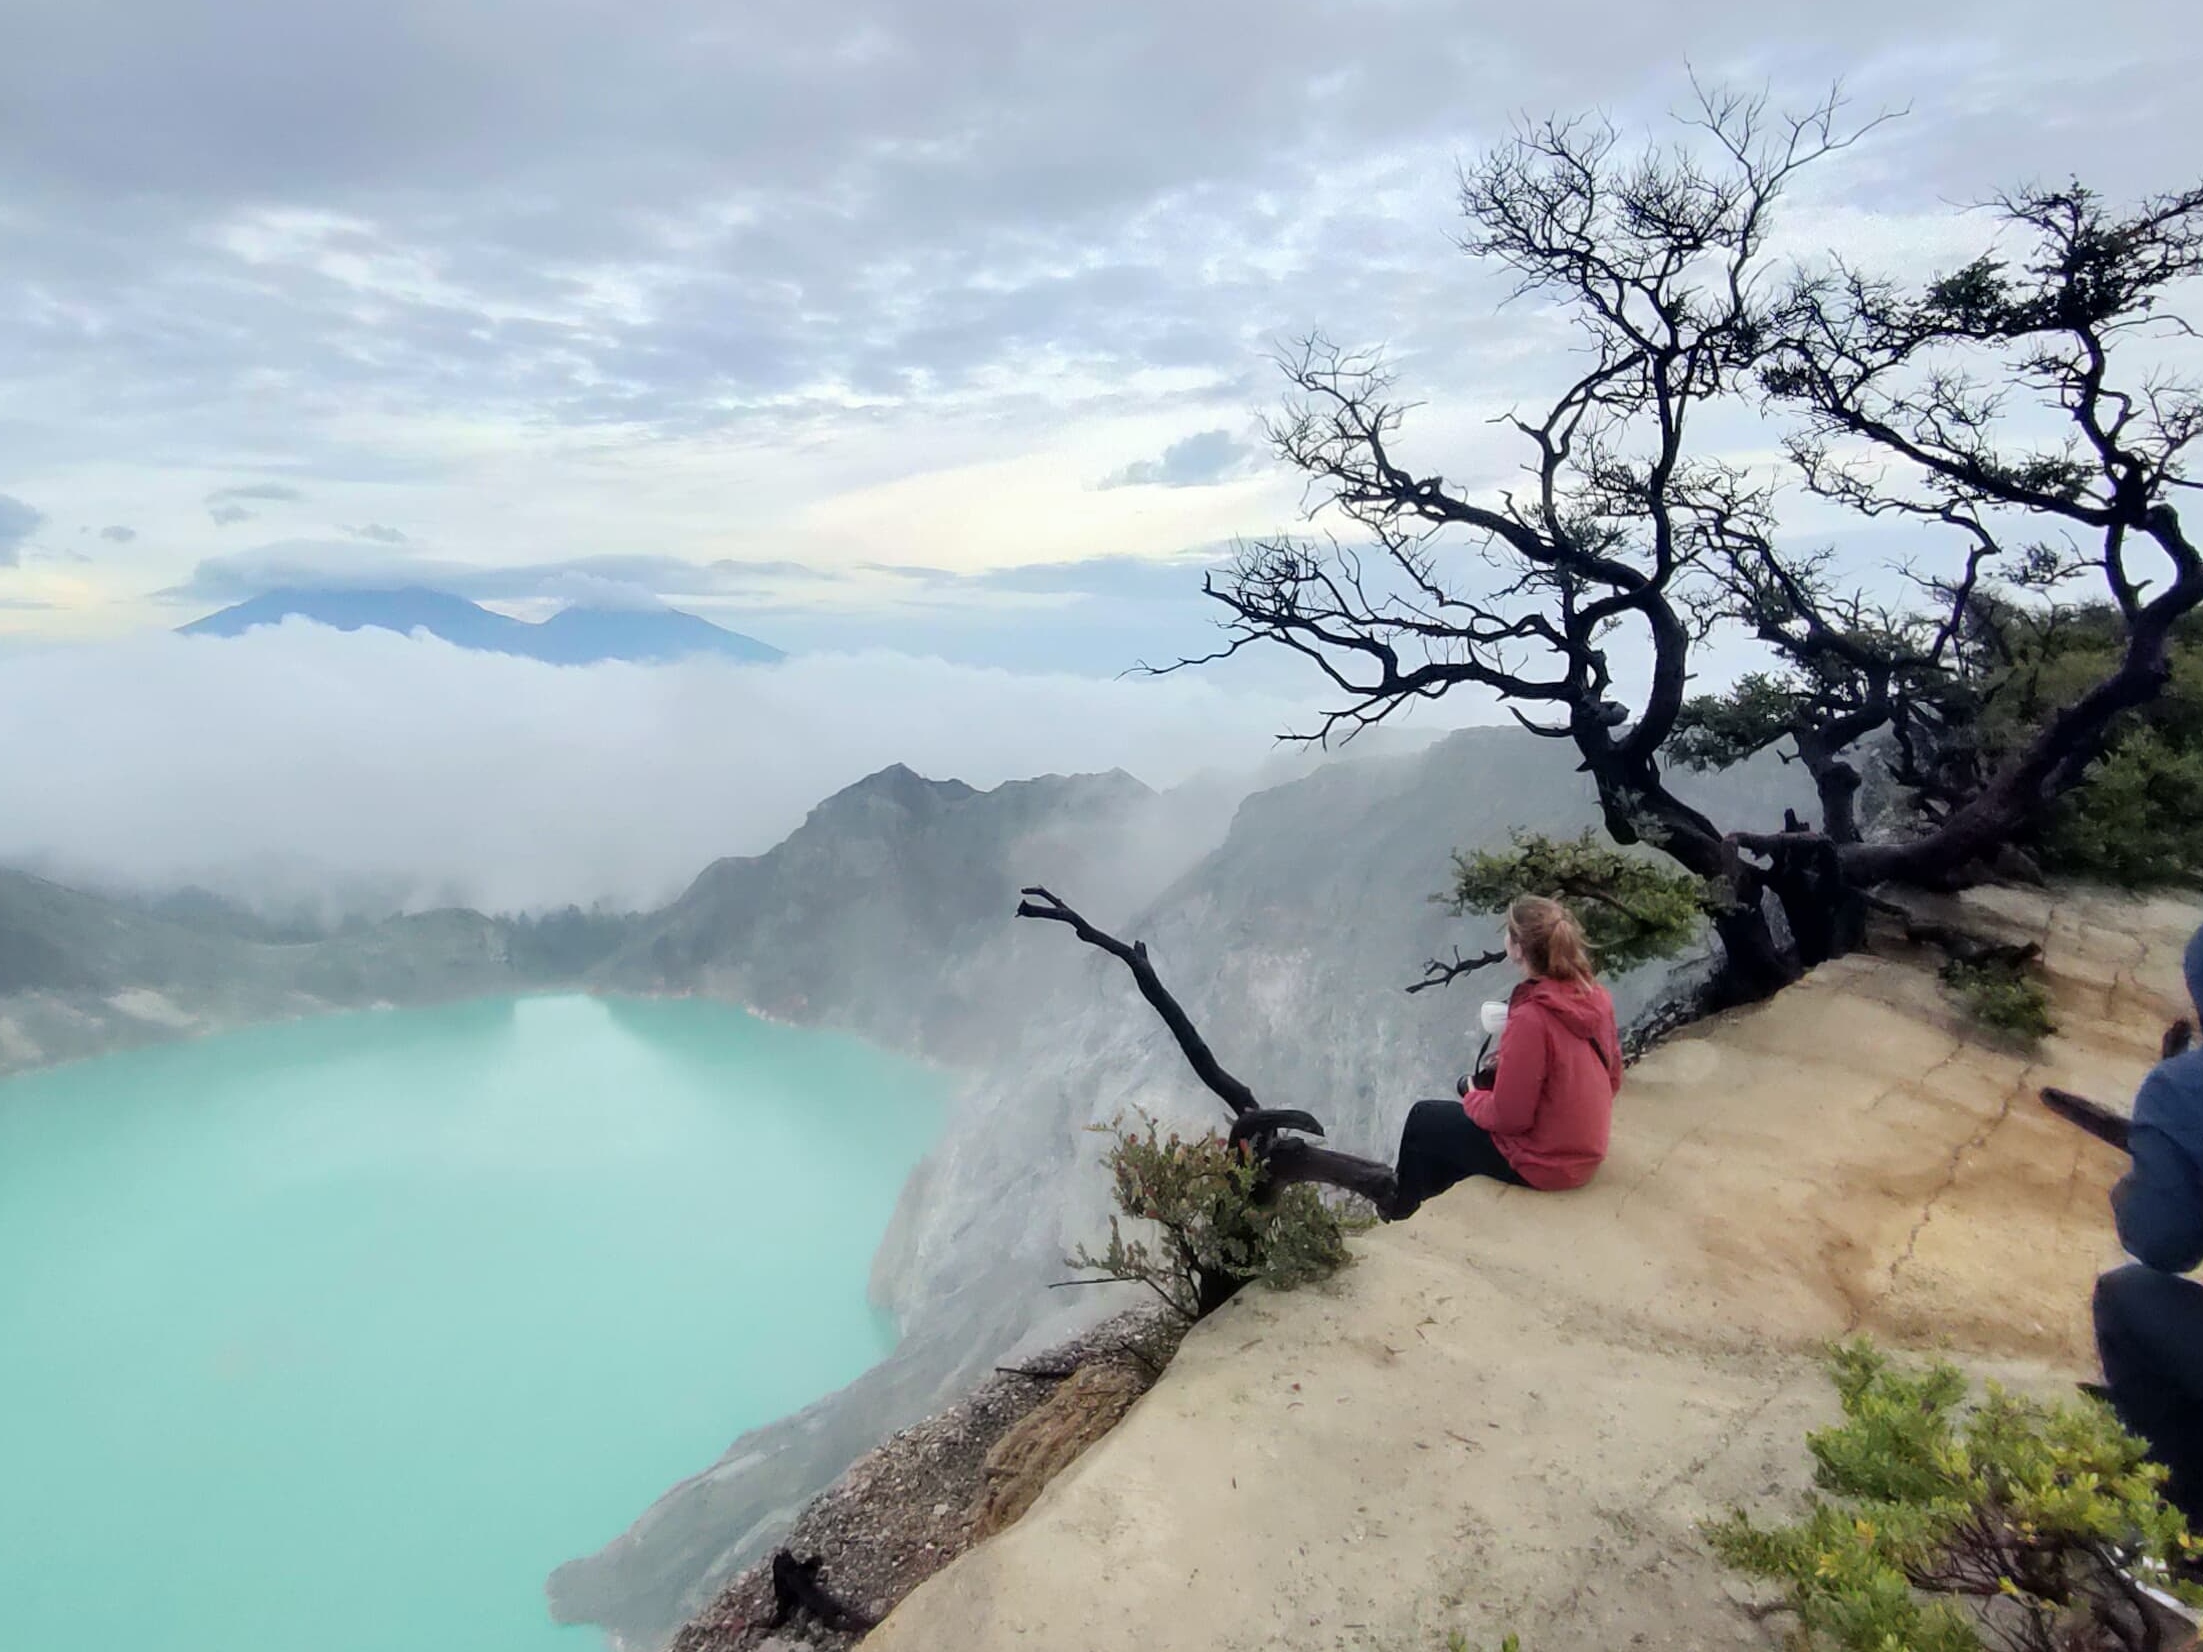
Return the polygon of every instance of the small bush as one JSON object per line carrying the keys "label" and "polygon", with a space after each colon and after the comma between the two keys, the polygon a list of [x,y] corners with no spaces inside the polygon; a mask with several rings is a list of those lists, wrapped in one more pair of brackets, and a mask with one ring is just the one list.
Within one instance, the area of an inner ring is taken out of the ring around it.
{"label": "small bush", "polygon": [[1962,1414],[1966,1380],[1948,1363],[1902,1373],[1863,1339],[1837,1348],[1831,1362],[1845,1421],[1808,1438],[1821,1491],[1797,1524],[1762,1528],[1738,1511],[1706,1529],[1715,1550],[1732,1566],[1782,1585],[1803,1629],[1801,1644],[1862,1652],[1972,1652],[1988,1643],[2019,1652],[2091,1652],[2151,1645],[2133,1575],[2151,1576],[2170,1593],[2165,1564],[2197,1552],[2181,1516],[2160,1495],[2164,1473],[2099,1401],[2048,1406],[2016,1398],[1991,1385],[1985,1402]]}
{"label": "small bush", "polygon": [[2089,771],[2085,786],[2059,800],[2040,839],[2044,864],[2052,870],[2133,888],[2194,883],[2203,867],[2203,752],[2145,726],[2120,739]]}
{"label": "small bush", "polygon": [[[1156,1120],[1140,1113],[1141,1128],[1094,1127],[1115,1140],[1109,1158],[1120,1215],[1111,1217],[1109,1244],[1098,1256],[1080,1246],[1067,1265],[1108,1278],[1146,1284],[1188,1320],[1202,1318],[1250,1281],[1285,1290],[1327,1275],[1349,1260],[1345,1233],[1356,1224],[1305,1184],[1279,1189],[1266,1204],[1255,1203],[1261,1168],[1247,1150],[1233,1149],[1221,1135],[1161,1137]],[[1121,1228],[1122,1217],[1150,1225],[1154,1238],[1127,1238]]]}
{"label": "small bush", "polygon": [[1436,899],[1455,915],[1503,913],[1518,895],[1535,894],[1559,900],[1577,918],[1602,969],[1616,974],[1685,949],[1700,932],[1710,896],[1700,879],[1666,870],[1648,854],[1612,849],[1588,828],[1572,840],[1517,831],[1506,851],[1455,852],[1453,888]]}
{"label": "small bush", "polygon": [[[2101,757],[2089,766],[2083,784],[2059,799],[2038,829],[2034,846],[2046,871],[2130,885],[2194,884],[2203,880],[2203,616],[2190,613],[2175,626],[2168,651],[2169,678],[2159,695],[2120,717]],[[2006,761],[2052,717],[2073,704],[2114,665],[2123,642],[2123,622],[2103,605],[2055,605],[2038,610],[2001,607],[1992,616],[2007,645],[2007,660],[1982,687],[1981,758],[1992,764]]]}
{"label": "small bush", "polygon": [[1954,960],[1941,970],[1942,979],[1974,1022],[1990,1029],[2033,1041],[2057,1030],[2048,1012],[2048,993],[2038,978],[2020,963],[2000,961],[1963,962]]}

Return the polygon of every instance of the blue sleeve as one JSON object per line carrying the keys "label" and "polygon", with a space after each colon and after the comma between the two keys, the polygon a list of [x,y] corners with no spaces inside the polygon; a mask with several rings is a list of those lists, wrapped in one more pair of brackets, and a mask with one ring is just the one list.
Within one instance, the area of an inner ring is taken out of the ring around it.
{"label": "blue sleeve", "polygon": [[2203,1162],[2199,1162],[2198,1147],[2203,1145],[2203,1097],[2160,1068],[2148,1075],[2137,1097],[2130,1146],[2133,1166],[2112,1193],[2120,1243],[2134,1258],[2159,1271],[2184,1274],[2203,1263]]}

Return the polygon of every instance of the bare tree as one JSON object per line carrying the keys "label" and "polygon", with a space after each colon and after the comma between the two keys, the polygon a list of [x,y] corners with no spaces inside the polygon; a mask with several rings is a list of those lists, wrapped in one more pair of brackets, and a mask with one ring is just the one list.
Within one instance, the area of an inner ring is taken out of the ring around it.
{"label": "bare tree", "polygon": [[[2168,628],[2203,597],[2203,571],[2170,500],[2203,414],[2193,388],[2160,375],[2114,384],[2113,345],[2169,320],[2160,303],[2203,253],[2203,190],[2152,202],[2120,218],[2082,189],[2014,195],[1999,203],[2003,223],[2032,237],[2029,261],[2015,267],[1985,256],[1919,294],[1849,268],[1785,273],[1767,253],[1772,210],[1794,177],[1879,123],[1844,128],[1835,95],[1798,118],[1773,117],[1763,100],[1701,90],[1680,144],[1631,152],[1607,123],[1553,120],[1525,128],[1462,172],[1463,251],[1513,275],[1516,295],[1559,306],[1583,344],[1573,378],[1542,411],[1504,420],[1524,452],[1518,482],[1487,494],[1423,469],[1406,455],[1407,408],[1384,361],[1312,338],[1282,362],[1291,393],[1269,431],[1279,453],[1310,479],[1312,515],[1344,517],[1348,533],[1251,543],[1204,588],[1226,611],[1221,658],[1260,643],[1301,654],[1338,697],[1307,740],[1349,737],[1412,704],[1462,690],[1494,694],[1526,728],[1574,743],[1615,843],[1655,847],[1703,884],[1735,996],[1759,996],[1857,940],[1860,891],[1889,878],[1950,882],[2081,779],[2116,717],[2162,683]],[[2050,568],[2101,571],[2127,628],[2122,665],[1992,774],[1937,771],[1965,714],[1964,665],[1995,580],[2052,584]],[[1776,513],[1780,471],[1726,460],[1698,432],[1719,403],[1792,419],[1788,471],[1812,491],[1863,513],[1911,520],[1937,573],[1914,573],[1918,602],[1889,607],[1839,585],[1828,558],[1783,544]],[[1726,761],[1784,739],[1815,779],[1823,817],[1724,829],[1669,788],[1671,764]],[[1899,777],[1936,797],[1927,829],[1902,841],[1865,842],[1854,805],[1859,742],[1881,733],[1909,757]],[[1688,697],[1693,651],[1723,627],[1741,627],[1772,651],[1778,667],[1719,700]],[[2015,443],[2013,399],[2066,425],[2067,439],[2047,451]],[[2040,541],[2045,524],[2094,535],[2094,549],[2059,560]],[[2146,545],[2170,575],[2153,579],[2134,565]],[[1770,896],[1786,918],[1787,947],[1767,918]]]}
{"label": "bare tree", "polygon": [[[2203,559],[2185,532],[2172,498],[2188,481],[2183,459],[2203,429],[2203,400],[2194,385],[2154,369],[2122,382],[2113,366],[2121,342],[2190,328],[2162,307],[2169,290],[2203,271],[2203,187],[2152,199],[2116,217],[2097,195],[2077,184],[2005,195],[1996,210],[2032,243],[2022,265],[1986,254],[1916,294],[1843,265],[1796,281],[1780,308],[1776,344],[1761,380],[1779,404],[1803,412],[1806,423],[1789,448],[1807,487],[1867,515],[1894,515],[1961,531],[1967,555],[1941,635],[1959,635],[1969,616],[1980,616],[1979,573],[2004,570],[2008,585],[2057,588],[2084,571],[2099,576],[2124,632],[2118,664],[1967,795],[1949,797],[1933,830],[1910,840],[1846,846],[1842,861],[1851,882],[1948,880],[2024,829],[2056,796],[2080,783],[2118,716],[2155,696],[2165,685],[2172,628],[2203,600]],[[2032,409],[2055,415],[2040,440],[2010,410],[2016,391]],[[2072,550],[2012,537],[2062,529]]]}

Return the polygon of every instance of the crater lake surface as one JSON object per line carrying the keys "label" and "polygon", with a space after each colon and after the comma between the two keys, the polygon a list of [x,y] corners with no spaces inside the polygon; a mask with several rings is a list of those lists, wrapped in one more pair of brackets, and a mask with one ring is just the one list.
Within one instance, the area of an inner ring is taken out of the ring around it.
{"label": "crater lake surface", "polygon": [[333,1016],[112,1056],[0,1082],[0,1645],[23,1652],[135,1646],[190,1652],[591,1652],[595,1634],[551,1625],[541,1587],[553,1566],[607,1542],[667,1486],[709,1464],[743,1429],[794,1410],[860,1374],[892,1341],[866,1296],[868,1270],[902,1184],[939,1126],[943,1078],[846,1037],[767,1024],[720,1004],[569,996]]}

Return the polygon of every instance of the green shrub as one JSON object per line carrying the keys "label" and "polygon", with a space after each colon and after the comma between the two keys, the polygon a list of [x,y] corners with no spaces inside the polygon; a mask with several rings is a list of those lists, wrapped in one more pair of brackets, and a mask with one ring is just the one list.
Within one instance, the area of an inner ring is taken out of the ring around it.
{"label": "green shrub", "polygon": [[[2102,756],[2088,767],[2082,786],[2060,798],[2036,831],[2034,844],[2045,870],[2128,885],[2191,884],[2203,877],[2203,616],[2188,614],[2175,626],[2168,648],[2169,678],[2159,695],[2117,719]],[[2005,605],[1988,613],[2002,645],[1998,665],[1980,684],[1980,756],[1991,765],[2007,760],[2048,721],[2070,706],[2117,664],[2124,630],[2114,611],[2100,605],[2035,609]]]}
{"label": "green shrub", "polygon": [[[1250,1281],[1283,1290],[1324,1277],[1350,1260],[1344,1236],[1356,1224],[1309,1185],[1290,1185],[1258,1205],[1259,1165],[1246,1148],[1235,1149],[1219,1134],[1162,1137],[1155,1119],[1141,1113],[1141,1129],[1127,1130],[1121,1122],[1095,1129],[1114,1137],[1109,1159],[1120,1216],[1111,1216],[1109,1243],[1098,1256],[1080,1246],[1067,1265],[1108,1278],[1145,1284],[1188,1320],[1202,1318]],[[1123,1217],[1147,1224],[1153,1237],[1126,1238],[1121,1226]]]}
{"label": "green shrub", "polygon": [[2089,770],[2085,787],[2060,799],[2041,838],[2045,864],[2054,870],[2137,887],[2193,882],[2203,867],[2203,749],[2181,745],[2159,730],[2143,725],[2124,736]]}
{"label": "green shrub", "polygon": [[1706,1528],[1714,1549],[1728,1564],[1781,1585],[1804,1630],[1800,1644],[1863,1652],[1969,1652],[1991,1643],[2019,1652],[2091,1652],[2148,1645],[2132,1574],[2164,1579],[2166,1563],[2198,1552],[2181,1516],[2160,1495],[2164,1474],[2104,1405],[2091,1399],[2054,1407],[2021,1399],[1990,1385],[1985,1402],[1965,1411],[1966,1379],[1946,1362],[1905,1373],[1861,1339],[1838,1347],[1830,1361],[1845,1421],[1808,1437],[1821,1492],[1796,1524],[1761,1528],[1739,1511]]}
{"label": "green shrub", "polygon": [[2048,994],[2042,983],[2026,966],[2014,961],[1994,959],[1970,962],[1955,960],[1944,966],[1940,976],[1972,1020],[1984,1027],[2033,1041],[2057,1030],[2048,1013]]}

